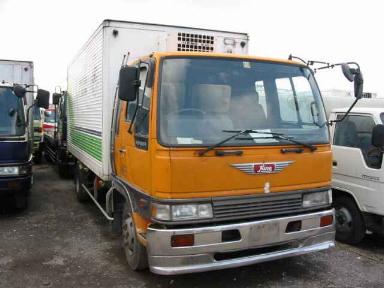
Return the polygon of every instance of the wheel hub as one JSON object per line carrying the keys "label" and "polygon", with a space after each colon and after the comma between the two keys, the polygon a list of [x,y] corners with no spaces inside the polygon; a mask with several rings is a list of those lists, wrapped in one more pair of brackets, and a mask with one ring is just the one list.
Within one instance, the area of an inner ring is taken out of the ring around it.
{"label": "wheel hub", "polygon": [[336,210],[336,228],[341,231],[350,231],[352,228],[352,216],[350,212],[345,207],[341,207],[341,208]]}
{"label": "wheel hub", "polygon": [[124,220],[122,235],[123,233],[123,243],[124,247],[129,254],[131,255],[134,253],[135,241],[135,231],[133,223],[133,220],[131,216],[130,216]]}

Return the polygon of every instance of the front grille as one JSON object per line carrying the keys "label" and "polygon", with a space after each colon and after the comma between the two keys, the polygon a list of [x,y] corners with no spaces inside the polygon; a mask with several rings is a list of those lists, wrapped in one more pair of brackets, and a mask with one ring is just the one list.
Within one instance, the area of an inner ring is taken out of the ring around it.
{"label": "front grille", "polygon": [[200,34],[186,33],[178,33],[178,44],[177,49],[179,51],[184,51],[205,52],[213,52],[214,48],[214,36]]}
{"label": "front grille", "polygon": [[302,193],[298,192],[299,193],[278,193],[260,196],[254,196],[226,198],[213,198],[213,207],[214,217],[218,220],[252,218],[266,217],[276,215],[285,215],[304,211],[302,204]]}

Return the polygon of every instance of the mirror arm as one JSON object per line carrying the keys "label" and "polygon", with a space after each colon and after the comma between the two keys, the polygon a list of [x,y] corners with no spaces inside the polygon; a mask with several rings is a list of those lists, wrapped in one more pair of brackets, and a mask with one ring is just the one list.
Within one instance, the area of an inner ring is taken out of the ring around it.
{"label": "mirror arm", "polygon": [[28,127],[29,123],[29,117],[30,109],[34,107],[36,104],[36,102],[34,103],[30,106],[27,108],[26,118],[25,127]]}
{"label": "mirror arm", "polygon": [[348,115],[353,108],[355,106],[359,99],[357,98],[356,98],[352,105],[350,107],[347,111],[343,116],[341,119],[332,120],[326,125],[331,126],[332,126],[334,122],[335,123],[342,122]]}
{"label": "mirror arm", "polygon": [[[131,121],[130,125],[128,129],[128,133],[131,134],[132,134],[132,127],[137,114],[137,112],[139,108],[139,94],[140,80],[138,78],[134,83],[139,85],[137,88],[136,93],[136,100],[137,104],[135,109],[134,114]],[[140,73],[140,69],[141,61],[139,61],[138,66],[138,73]],[[139,77],[140,74],[136,76],[139,78]],[[128,106],[128,102],[127,105]],[[128,107],[126,108],[128,109]],[[144,95],[143,96],[144,98]]]}

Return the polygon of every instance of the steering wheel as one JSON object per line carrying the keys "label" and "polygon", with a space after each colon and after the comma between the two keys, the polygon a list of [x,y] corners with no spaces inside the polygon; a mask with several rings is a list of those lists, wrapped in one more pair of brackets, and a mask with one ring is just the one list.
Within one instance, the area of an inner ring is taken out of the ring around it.
{"label": "steering wheel", "polygon": [[183,108],[185,109],[181,109],[173,113],[176,114],[197,114],[204,115],[207,113],[203,111],[203,110],[195,108]]}

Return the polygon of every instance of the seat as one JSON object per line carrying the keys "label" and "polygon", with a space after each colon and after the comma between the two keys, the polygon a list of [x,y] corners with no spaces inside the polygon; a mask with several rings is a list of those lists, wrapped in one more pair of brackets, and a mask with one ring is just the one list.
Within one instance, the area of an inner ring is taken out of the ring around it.
{"label": "seat", "polygon": [[234,122],[235,127],[241,129],[253,129],[268,128],[267,123],[266,114],[263,107],[259,102],[259,94],[255,91],[250,91],[239,95],[236,97],[232,97],[231,106],[231,112],[232,118]]}
{"label": "seat", "polygon": [[204,116],[204,128],[208,136],[209,135],[221,135],[222,130],[233,129],[233,123],[229,115],[229,111],[231,99],[231,87],[228,85],[206,84],[200,84],[194,86],[193,90],[199,104],[200,109],[206,113]]}

